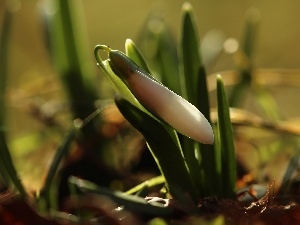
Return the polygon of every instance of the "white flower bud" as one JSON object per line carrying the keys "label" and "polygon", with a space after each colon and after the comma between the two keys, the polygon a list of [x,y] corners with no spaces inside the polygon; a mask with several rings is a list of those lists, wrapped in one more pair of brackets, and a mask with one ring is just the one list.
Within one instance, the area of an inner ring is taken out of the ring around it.
{"label": "white flower bud", "polygon": [[109,62],[112,69],[125,83],[136,98],[146,109],[156,116],[158,116],[180,133],[189,137],[199,142],[206,144],[213,144],[214,138],[213,130],[209,122],[197,108],[186,100],[153,79],[152,79],[131,60],[126,55],[119,51],[111,50],[109,53]]}

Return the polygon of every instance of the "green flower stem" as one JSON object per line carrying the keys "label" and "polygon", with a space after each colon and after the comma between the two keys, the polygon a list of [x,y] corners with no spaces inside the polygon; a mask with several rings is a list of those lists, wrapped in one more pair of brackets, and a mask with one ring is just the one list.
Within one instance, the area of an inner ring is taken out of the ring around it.
{"label": "green flower stem", "polygon": [[[103,60],[100,55],[100,51],[110,52],[111,50],[112,49],[105,45],[97,45],[94,50],[94,55],[96,59],[98,67],[102,71],[105,76],[110,82],[117,93],[121,93],[124,98],[125,98],[133,104],[141,109],[144,109],[129,90],[122,80],[112,71],[108,62],[108,60]],[[146,111],[145,108],[144,111]]]}

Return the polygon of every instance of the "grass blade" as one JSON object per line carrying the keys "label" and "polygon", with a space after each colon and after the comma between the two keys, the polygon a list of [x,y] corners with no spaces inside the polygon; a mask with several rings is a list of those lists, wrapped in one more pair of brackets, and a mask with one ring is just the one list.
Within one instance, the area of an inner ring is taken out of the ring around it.
{"label": "grass blade", "polygon": [[227,198],[234,198],[235,196],[236,174],[236,162],[234,144],[234,140],[232,127],[230,119],[229,108],[228,102],[223,83],[221,76],[217,76],[217,95],[218,117],[218,124],[220,144],[222,161],[222,180],[223,184],[221,188],[223,192],[222,197]]}

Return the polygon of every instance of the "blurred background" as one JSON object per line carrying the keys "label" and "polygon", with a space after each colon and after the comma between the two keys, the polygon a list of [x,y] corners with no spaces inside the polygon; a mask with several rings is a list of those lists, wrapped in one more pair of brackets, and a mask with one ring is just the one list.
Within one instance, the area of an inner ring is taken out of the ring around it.
{"label": "blurred background", "polygon": [[[56,103],[65,99],[65,94],[58,79],[47,49],[47,43],[45,39],[45,20],[41,5],[44,1],[31,0],[21,1],[8,1],[0,0],[0,27],[2,25],[5,3],[10,2],[13,13],[9,47],[8,69],[9,75],[7,90],[7,103],[8,107],[7,120],[8,135],[11,141],[11,150],[18,156],[22,156],[20,149],[34,148],[40,140],[35,137],[28,135],[40,130],[43,126],[40,121],[32,120],[33,116],[40,116],[35,104],[44,106],[46,111],[50,114]],[[247,11],[252,8],[257,9],[257,15],[260,19],[259,27],[255,41],[253,64],[254,68],[273,68],[298,69],[300,57],[300,30],[297,24],[300,18],[299,10],[300,6],[300,1],[296,0],[287,1],[283,0],[272,1],[268,0],[229,0],[225,1],[215,0],[190,0],[195,12],[200,40],[212,31],[217,31],[224,38],[231,38],[240,39],[243,31]],[[134,41],[138,40],[140,32],[144,27],[147,19],[152,12],[159,12],[169,27],[177,43],[181,24],[181,8],[184,1],[180,0],[167,0],[161,1],[145,0],[141,1],[133,0],[112,0],[108,1],[94,0],[83,1],[73,0],[78,2],[82,8],[85,24],[81,24],[86,32],[87,44],[90,54],[90,59],[88,63],[93,65],[99,84],[102,80],[100,73],[96,68],[96,63],[93,56],[93,49],[96,44],[104,44],[123,51],[126,38],[130,38]],[[234,69],[234,64],[232,58],[222,55],[213,67],[208,68],[208,74],[220,71]],[[45,149],[51,149],[49,156],[53,154],[54,147],[61,136],[51,134],[51,144],[47,143],[43,145]],[[70,115],[66,114],[60,118],[60,123],[68,127],[72,121]],[[36,155],[36,161],[41,164],[48,163]],[[49,158],[44,150],[44,158]],[[45,133],[46,136],[50,137],[50,133]],[[52,13],[50,7],[48,13]]]}
{"label": "blurred background", "polygon": [[[272,1],[268,0],[260,1],[246,0],[242,1],[232,0],[227,0],[226,2],[215,0],[191,0],[190,2],[194,8],[197,21],[200,38],[204,36],[207,32],[213,29],[218,29],[224,32],[225,37],[232,37],[239,38],[243,29],[245,13],[249,8],[253,7],[258,9],[261,15],[261,20],[256,43],[255,56],[255,64],[257,67],[278,68],[299,68],[300,47],[299,45],[300,33],[297,23],[300,17],[299,12],[300,2],[296,0],[285,1],[283,0]],[[121,1],[114,0],[108,1],[91,0],[87,1],[82,1],[87,34],[89,39],[89,45],[91,52],[95,45],[99,43],[109,45],[116,49],[124,50],[124,42],[127,37],[135,40],[145,21],[151,12],[158,10],[162,12],[174,35],[174,37],[178,37],[179,29],[181,22],[181,7],[184,1],[180,0],[171,0],[157,1],[149,0],[137,1],[131,0]],[[21,79],[23,74],[29,71],[40,73],[49,73],[51,68],[45,47],[43,33],[43,22],[39,6],[42,1],[30,0],[25,1],[16,1],[16,12],[14,15],[11,40],[10,67],[10,73]],[[1,18],[2,17],[5,1],[0,0]],[[225,68],[215,68],[217,69],[229,69],[224,65]]]}

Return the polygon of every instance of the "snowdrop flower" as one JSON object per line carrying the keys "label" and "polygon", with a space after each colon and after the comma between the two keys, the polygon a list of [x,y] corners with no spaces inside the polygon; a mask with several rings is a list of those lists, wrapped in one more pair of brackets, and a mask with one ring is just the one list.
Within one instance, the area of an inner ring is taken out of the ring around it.
{"label": "snowdrop flower", "polygon": [[199,142],[206,144],[213,144],[214,140],[214,136],[212,128],[209,122],[197,108],[186,100],[161,84],[140,68],[129,58],[123,53],[119,51],[108,49],[109,57],[109,63],[112,70],[127,86],[139,102],[149,111],[154,115],[161,118],[179,132]]}

